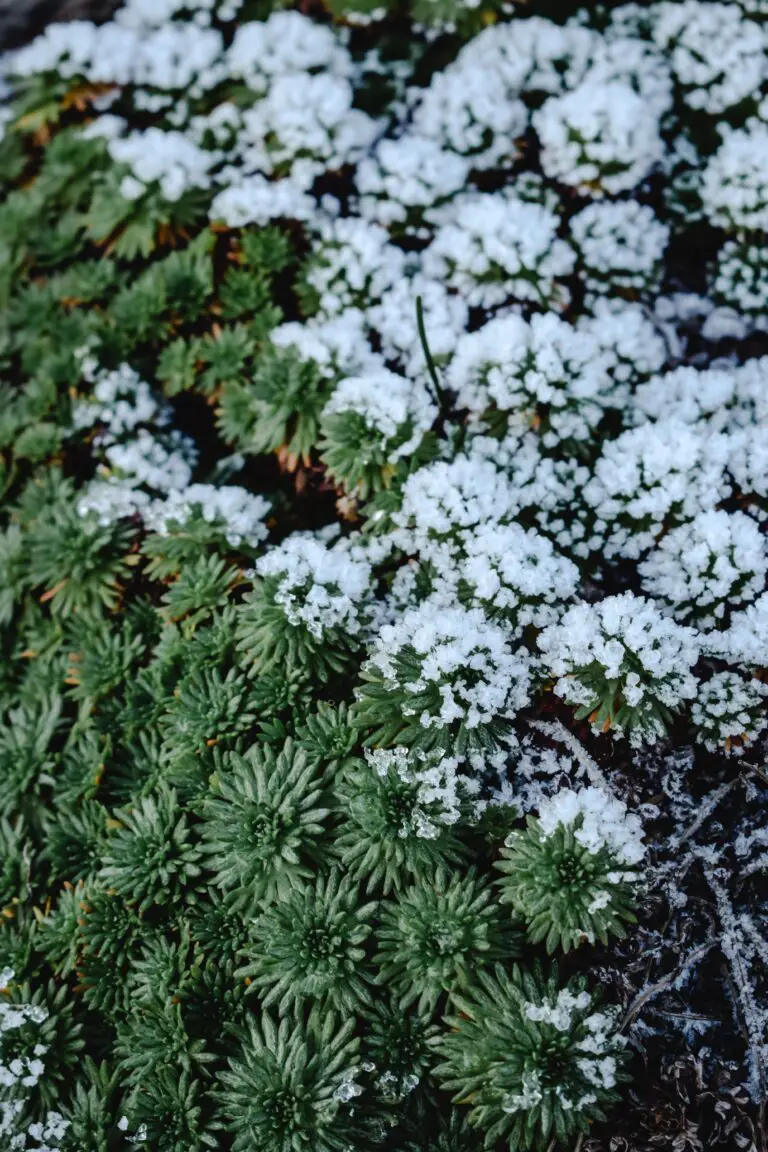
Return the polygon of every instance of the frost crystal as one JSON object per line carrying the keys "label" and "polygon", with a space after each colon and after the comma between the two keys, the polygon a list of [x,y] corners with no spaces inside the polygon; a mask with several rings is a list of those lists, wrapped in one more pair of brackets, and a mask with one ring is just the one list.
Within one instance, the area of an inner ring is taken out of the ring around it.
{"label": "frost crystal", "polygon": [[278,578],[275,600],[282,608],[291,624],[304,626],[315,639],[321,639],[327,630],[340,627],[349,634],[359,633],[362,623],[362,609],[369,590],[370,566],[363,561],[353,559],[345,553],[328,548],[321,542],[308,536],[294,535],[279,547],[275,547],[257,561],[256,570],[261,577],[273,576]]}
{"label": "frost crystal", "polygon": [[683,622],[694,621],[702,628],[710,628],[723,623],[729,610],[736,609],[753,600],[764,590],[768,571],[768,553],[764,537],[753,520],[743,513],[708,510],[664,536],[656,548],[639,567],[645,591],[665,602],[675,617]]}
{"label": "frost crystal", "polygon": [[703,173],[701,195],[704,209],[711,223],[729,230],[768,231],[768,124],[753,121],[743,129],[728,132],[722,145],[709,161]]}
{"label": "frost crystal", "polygon": [[443,279],[473,306],[491,308],[511,298],[557,309],[567,303],[567,293],[558,279],[570,275],[575,258],[569,245],[557,237],[558,219],[547,208],[499,194],[487,195],[478,194],[467,198],[458,205],[451,221],[442,225],[423,257],[425,272],[436,279]]}
{"label": "frost crystal", "polygon": [[561,790],[540,805],[538,819],[543,835],[548,838],[559,825],[572,825],[580,818],[580,825],[574,834],[576,840],[594,854],[605,848],[623,864],[634,867],[644,856],[647,848],[642,844],[643,830],[639,817],[627,812],[627,805],[599,787],[590,787],[579,791]]}
{"label": "frost crystal", "polygon": [[578,603],[567,610],[559,622],[547,627],[537,639],[545,666],[556,679],[555,690],[565,701],[578,707],[582,715],[594,717],[595,724],[613,728],[620,734],[627,730],[633,744],[657,740],[663,733],[665,715],[696,695],[696,680],[690,671],[700,655],[695,633],[663,617],[653,603],[626,592],[591,605]]}
{"label": "frost crystal", "polygon": [[[511,718],[528,702],[530,685],[529,662],[525,655],[511,651],[503,630],[486,619],[481,611],[427,601],[419,607],[407,610],[395,624],[385,625],[375,640],[369,664],[383,673],[385,683],[403,690],[406,695],[404,714],[413,714],[415,707],[407,702],[409,698],[418,699],[428,686],[435,685],[441,701],[437,715],[421,712],[420,723],[426,728],[461,720],[470,730],[498,718]],[[406,648],[412,651],[420,669],[416,678],[403,683],[395,658]]]}
{"label": "frost crystal", "polygon": [[435,419],[436,408],[426,388],[394,373],[385,370],[363,377],[348,377],[339,383],[324,410],[324,416],[353,411],[361,416],[367,428],[383,441],[389,461],[394,462],[411,454]]}
{"label": "frost crystal", "polygon": [[721,672],[715,674],[701,686],[692,707],[692,720],[697,729],[698,737],[710,751],[724,750],[726,754],[741,755],[746,747],[768,726],[768,710],[766,706],[767,686],[757,679],[747,680],[733,672]]}
{"label": "frost crystal", "polygon": [[541,161],[545,174],[577,188],[583,193],[596,196],[615,195],[633,188],[645,178],[662,158],[664,145],[659,133],[658,115],[628,84],[620,81],[605,81],[590,75],[579,86],[565,95],[548,100],[532,119],[542,146]]}

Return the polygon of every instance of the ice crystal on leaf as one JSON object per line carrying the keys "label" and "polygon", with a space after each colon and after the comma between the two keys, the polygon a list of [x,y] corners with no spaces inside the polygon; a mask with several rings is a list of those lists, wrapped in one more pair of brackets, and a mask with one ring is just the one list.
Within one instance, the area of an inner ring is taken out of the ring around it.
{"label": "ice crystal on leaf", "polygon": [[542,165],[546,175],[577,188],[582,193],[595,196],[616,195],[633,188],[647,177],[663,156],[664,145],[659,132],[658,114],[628,84],[618,80],[606,81],[588,74],[579,86],[562,96],[552,97],[532,118],[542,146]]}
{"label": "ice crystal on leaf", "polygon": [[452,219],[441,225],[423,258],[425,272],[436,279],[441,279],[463,296],[471,306],[491,308],[511,299],[533,303],[542,308],[559,310],[568,302],[567,290],[559,281],[571,273],[574,263],[574,255],[569,245],[557,236],[557,219],[547,208],[500,194],[480,195],[468,198],[459,204]]}
{"label": "ice crystal on leaf", "polygon": [[569,608],[558,622],[545,629],[537,639],[545,666],[556,679],[555,692],[577,709],[577,716],[588,718],[596,729],[628,735],[633,746],[660,739],[673,712],[696,694],[696,681],[691,671],[700,653],[694,632],[664,618],[652,602],[627,593],[606,598],[594,605],[578,604]]}
{"label": "ice crystal on leaf", "polygon": [[488,620],[480,610],[447,605],[437,599],[405,612],[395,625],[384,625],[376,639],[366,666],[356,711],[356,723],[372,732],[366,739],[379,744],[403,743],[425,750],[453,751],[461,757],[482,754],[510,741],[511,720],[529,702],[530,684],[529,657],[511,648],[502,629]]}

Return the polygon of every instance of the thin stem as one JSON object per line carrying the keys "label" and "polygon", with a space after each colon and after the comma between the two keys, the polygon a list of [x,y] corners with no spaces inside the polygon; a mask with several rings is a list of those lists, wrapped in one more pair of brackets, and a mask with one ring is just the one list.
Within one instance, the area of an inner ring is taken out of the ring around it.
{"label": "thin stem", "polygon": [[446,396],[441,386],[435,364],[428,343],[424,321],[422,296],[418,295],[416,299],[416,308],[418,332],[427,367],[435,392],[435,397],[441,414],[445,415],[448,410]]}

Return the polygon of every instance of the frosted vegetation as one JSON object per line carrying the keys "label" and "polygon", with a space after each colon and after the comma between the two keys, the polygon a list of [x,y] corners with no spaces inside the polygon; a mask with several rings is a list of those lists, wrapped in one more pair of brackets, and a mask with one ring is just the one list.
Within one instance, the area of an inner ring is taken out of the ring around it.
{"label": "frosted vegetation", "polygon": [[108,24],[60,23],[0,62],[10,101],[1,112],[0,295],[0,633],[8,664],[0,689],[1,824],[0,1137],[9,1150],[308,1152],[606,1149],[599,1123],[637,1075],[695,1080],[711,1111],[663,1134],[672,1148],[727,1146],[764,1152],[768,1064],[765,751],[768,699],[768,9],[760,0],[573,7],[550,19],[532,5],[417,0],[408,8],[339,0],[316,12],[222,0],[127,0]]}

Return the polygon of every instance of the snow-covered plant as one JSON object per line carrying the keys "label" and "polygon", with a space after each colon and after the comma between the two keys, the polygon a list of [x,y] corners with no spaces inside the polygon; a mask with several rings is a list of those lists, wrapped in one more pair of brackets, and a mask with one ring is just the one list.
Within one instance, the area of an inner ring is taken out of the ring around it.
{"label": "snow-covered plant", "polygon": [[564,95],[550,98],[533,116],[533,124],[541,144],[541,164],[546,175],[578,189],[581,193],[594,196],[616,195],[634,188],[647,177],[663,156],[664,144],[659,132],[658,114],[629,84],[619,81],[604,81],[598,76],[588,75],[580,85]]}
{"label": "snow-covered plant", "polygon": [[498,964],[494,972],[479,972],[474,991],[465,995],[454,993],[452,1014],[446,1019],[451,1029],[439,1037],[436,1047],[441,1061],[436,1072],[457,1100],[471,1100],[469,1122],[511,1150],[529,1148],[543,1152],[552,1142],[571,1143],[578,1132],[586,1132],[591,1121],[602,1117],[604,1107],[616,1098],[616,1087],[623,1078],[626,1040],[618,1034],[616,1013],[599,1011],[583,977],[575,977],[562,987],[555,969],[545,976],[539,969],[529,972],[516,967],[511,975]]}
{"label": "snow-covered plant", "polygon": [[107,445],[114,443],[121,435],[135,431],[140,425],[152,422],[161,426],[168,422],[169,412],[134,368],[124,363],[117,368],[109,371],[100,370],[97,360],[85,349],[79,361],[84,379],[93,386],[88,395],[73,406],[73,425],[76,430],[96,428],[97,443]]}
{"label": "snow-covered plant", "polygon": [[212,183],[211,170],[221,158],[217,153],[201,149],[183,133],[151,127],[143,131],[136,131],[125,137],[112,139],[107,143],[110,156],[119,164],[126,165],[130,172],[121,179],[120,194],[127,200],[137,200],[154,184],[158,184],[160,193],[165,200],[176,201],[189,189],[209,189]]}
{"label": "snow-covered plant", "polygon": [[706,629],[724,625],[729,613],[752,601],[765,590],[768,573],[768,553],[765,538],[752,518],[739,511],[732,512],[710,509],[666,534],[638,568],[644,590],[650,595],[666,604],[676,619]]}
{"label": "snow-covered plant", "polygon": [[361,158],[377,133],[377,124],[362,111],[353,107],[353,87],[346,78],[326,72],[316,74],[301,71],[278,75],[272,79],[264,97],[242,114],[242,128],[236,137],[239,159],[245,171],[288,177],[302,190],[309,188],[316,176],[328,168],[337,168],[348,162]]}
{"label": "snow-covered plant", "polygon": [[768,711],[766,707],[767,686],[755,677],[747,679],[733,672],[717,672],[708,680],[700,685],[690,713],[697,738],[709,751],[740,756],[768,725]]}
{"label": "snow-covered plant", "polygon": [[424,92],[412,91],[413,98],[418,100],[413,113],[414,128],[423,135],[471,161],[473,168],[490,168],[515,158],[517,151],[516,141],[523,136],[530,116],[523,102],[512,95],[500,69],[487,69],[463,62],[460,54],[458,61],[451,67],[435,73]]}
{"label": "snow-covered plant", "polygon": [[329,475],[349,493],[364,499],[389,484],[398,461],[413,454],[436,417],[437,409],[425,386],[386,370],[364,376],[349,377],[340,381],[322,414],[320,447]]}
{"label": "snow-covered plant", "polygon": [[335,381],[348,376],[356,376],[382,369],[381,359],[371,348],[366,336],[366,316],[360,309],[351,308],[325,321],[308,324],[293,321],[281,324],[270,333],[271,343],[279,348],[290,348],[295,350],[303,361],[312,362],[323,376]]}
{"label": "snow-covered plant", "polygon": [[644,855],[640,818],[627,813],[626,805],[600,788],[590,787],[577,792],[566,788],[542,803],[536,817],[529,817],[526,830],[509,833],[497,866],[503,875],[499,883],[501,902],[510,906],[526,925],[531,942],[544,942],[549,954],[560,948],[564,951],[598,939],[607,944],[609,935],[626,936],[624,922],[634,922],[634,886],[639,878],[635,869]]}
{"label": "snow-covered plant", "polygon": [[658,287],[663,267],[663,259],[669,236],[669,228],[657,218],[650,207],[632,200],[606,203],[599,201],[589,205],[571,220],[572,240],[577,251],[587,291],[591,293],[610,294],[617,292],[629,295],[648,292]]}
{"label": "snow-covered plant", "polygon": [[193,484],[184,489],[171,492],[165,500],[152,502],[145,516],[147,525],[152,531],[162,535],[171,534],[174,528],[184,528],[193,519],[204,522],[232,546],[255,550],[267,537],[268,531],[264,521],[270,509],[270,503],[241,487],[230,485],[217,486],[202,484]]}
{"label": "snow-covered plant", "polygon": [[708,162],[702,177],[701,196],[705,213],[712,224],[732,232],[768,232],[768,124],[753,119],[744,128],[727,132],[724,141]]}
{"label": "snow-covered plant", "polygon": [[[258,0],[119,0],[110,19],[61,22],[0,63],[0,956],[18,974],[0,996],[0,1147],[3,1152],[204,1152],[328,1152],[384,1146],[408,1152],[549,1152],[618,1143],[754,1144],[765,1077],[764,920],[758,901],[767,840],[761,795],[768,653],[768,358],[762,356],[766,279],[759,257],[768,228],[766,0],[545,5],[548,16],[502,0],[337,0],[291,8]],[[588,991],[598,981],[621,998],[626,1039],[643,1046],[648,1076],[610,1128],[593,1127],[624,1076],[615,1015],[596,1010]],[[585,978],[567,986],[537,972],[535,952],[574,950]],[[653,855],[644,911],[626,944],[643,852],[639,823],[642,814]],[[654,1109],[659,1074],[674,1090]],[[739,1066],[737,1014],[749,1049]]]}
{"label": "snow-covered plant", "polygon": [[100,525],[106,526],[131,517],[140,517],[149,531],[163,537],[183,535],[201,545],[225,540],[230,546],[255,550],[268,534],[264,520],[270,508],[268,501],[239,486],[190,483],[197,456],[193,441],[174,429],[164,430],[170,419],[170,406],[157,398],[146,383],[126,364],[113,371],[96,373],[92,400],[78,402],[74,410],[74,425],[77,430],[93,429],[93,443],[100,451],[103,461],[95,478],[85,488],[76,505],[81,515],[94,514]]}
{"label": "snow-covered plant", "polygon": [[271,180],[258,173],[244,176],[234,171],[228,171],[228,185],[215,195],[209,208],[209,219],[215,223],[224,223],[230,228],[239,228],[250,224],[265,225],[275,219],[307,221],[313,218],[316,205],[310,196],[288,177],[278,180]]}
{"label": "snow-covered plant", "polygon": [[750,670],[762,669],[768,667],[768,591],[759,596],[756,601],[740,611],[733,614],[728,628],[723,632],[714,632],[706,636],[703,640],[706,652],[722,658],[739,667]]}
{"label": "snow-covered plant", "polygon": [[460,455],[450,462],[439,460],[420,468],[409,477],[404,486],[400,509],[393,516],[397,529],[395,540],[406,549],[429,553],[433,547],[458,540],[462,530],[485,524],[497,523],[513,518],[520,507],[520,497],[503,471],[489,460]]}
{"label": "snow-covered plant", "polygon": [[663,119],[673,106],[673,79],[667,58],[647,37],[648,33],[647,22],[640,16],[633,28],[633,10],[629,4],[612,10],[612,22],[605,30],[605,35],[595,37],[591,46],[591,57],[586,78],[626,84],[634,91]]}
{"label": "snow-covered plant", "polygon": [[[14,1145],[13,1141],[18,1131],[18,1118],[23,1114],[30,1090],[36,1086],[45,1070],[44,1057],[48,1048],[42,1043],[29,1044],[29,1036],[35,1025],[40,1025],[48,1018],[48,1010],[41,1005],[9,1003],[4,1000],[0,1003],[0,1094],[0,1134],[4,1134],[11,1142],[10,1146],[25,1147],[23,1134],[20,1145]],[[13,980],[14,974],[12,969],[4,968],[0,975],[0,983],[4,993]]]}
{"label": "snow-covered plant", "polygon": [[682,522],[715,505],[729,494],[730,486],[725,472],[729,456],[729,445],[726,435],[697,429],[674,419],[662,419],[656,423],[629,430],[605,446],[595,466],[594,475],[584,487],[583,495],[598,517],[597,530],[606,532],[605,555],[638,559],[660,538],[662,531]]}
{"label": "snow-covered plant", "polygon": [[299,287],[305,312],[321,319],[329,319],[351,308],[368,308],[403,277],[405,265],[404,253],[390,243],[388,233],[378,224],[365,221],[361,218],[349,217],[314,221],[317,238],[303,272],[302,281]]}
{"label": "snow-covered plant", "polygon": [[765,316],[768,309],[768,273],[766,269],[762,244],[756,240],[727,241],[719,252],[711,271],[711,290],[714,301],[731,308],[741,315],[748,317],[760,328],[765,328]]}
{"label": "snow-covered plant", "polygon": [[457,204],[450,220],[439,227],[435,238],[423,255],[423,267],[428,276],[443,280],[462,295],[470,305],[491,309],[512,299],[543,307],[561,310],[568,302],[567,290],[560,281],[572,272],[575,257],[568,243],[557,236],[558,220],[554,213],[540,205],[526,202],[502,193],[469,195]]}
{"label": "snow-covered plant", "polygon": [[638,387],[633,398],[631,415],[636,423],[657,420],[661,412],[665,420],[681,421],[687,424],[699,424],[713,431],[731,432],[741,428],[749,429],[763,423],[768,414],[768,398],[762,385],[762,375],[766,366],[762,360],[749,360],[739,366],[724,364],[703,369],[685,365],[662,375],[656,375]]}
{"label": "snow-covered plant", "polygon": [[432,137],[408,133],[399,138],[382,140],[372,154],[362,160],[357,167],[357,187],[361,215],[386,226],[397,224],[418,225],[423,210],[445,200],[464,187],[468,173],[468,165],[460,156],[441,147]]}
{"label": "snow-covered plant", "polygon": [[696,695],[696,681],[691,671],[700,654],[695,632],[664,617],[654,603],[628,592],[606,598],[594,604],[578,604],[569,608],[558,622],[545,629],[537,639],[544,667],[555,679],[554,691],[576,710],[576,717],[589,720],[595,730],[626,735],[634,747],[662,738],[673,713]]}
{"label": "snow-covered plant", "polygon": [[437,598],[406,611],[394,624],[384,624],[373,644],[371,654],[363,669],[354,723],[366,731],[365,743],[375,745],[403,744],[424,751],[435,750],[462,758],[487,756],[513,741],[511,729],[516,715],[530,700],[530,661],[524,652],[513,651],[503,630],[485,617],[481,610],[464,608]]}
{"label": "snow-covered plant", "polygon": [[223,37],[217,29],[197,27],[193,23],[169,21],[156,28],[139,19],[135,27],[123,27],[113,22],[100,25],[84,20],[48,24],[41,35],[13,55],[11,70],[14,76],[27,77],[53,71],[66,78],[81,77],[92,84],[134,86],[168,92],[184,91],[189,97],[198,97],[226,77],[227,70],[223,63]]}
{"label": "snow-covered plant", "polygon": [[466,327],[469,310],[468,305],[461,295],[451,294],[442,282],[418,273],[412,277],[400,279],[367,312],[368,320],[380,339],[383,354],[389,360],[398,361],[409,376],[422,377],[425,371],[425,359],[417,318],[417,299],[421,298],[425,329],[428,333],[429,348],[434,362],[439,366],[450,357]]}
{"label": "snow-covered plant", "polygon": [[501,75],[511,94],[554,94],[576,85],[583,76],[595,45],[595,39],[592,31],[573,22],[565,25],[558,24],[534,14],[530,19],[502,24],[494,29],[486,28],[465,45],[457,59],[457,66],[477,68],[483,73]]}
{"label": "snow-covered plant", "polygon": [[519,636],[527,626],[541,628],[556,620],[562,607],[575,596],[579,580],[578,568],[568,559],[559,553],[547,538],[532,530],[526,530],[516,523],[506,525],[484,524],[462,533],[456,554],[435,553],[432,559],[439,583],[454,588],[461,602],[474,607],[481,607],[489,618],[502,621],[512,635]]}
{"label": "snow-covered plant", "polygon": [[367,891],[381,890],[385,896],[413,882],[429,883],[441,867],[449,868],[458,864],[467,854],[456,831],[461,797],[457,791],[456,759],[421,753],[396,746],[391,749],[366,750],[367,764],[353,759],[346,762],[338,787],[342,819],[336,844],[343,867],[354,879],[366,880]]}
{"label": "snow-covered plant", "polygon": [[457,405],[494,428],[536,429],[545,447],[554,448],[563,441],[579,444],[587,441],[609,406],[618,402],[614,383],[609,373],[610,359],[586,330],[577,329],[551,313],[533,316],[529,324],[516,315],[495,318],[478,330],[461,336],[446,376],[447,382],[457,393]]}
{"label": "snow-covered plant", "polygon": [[649,24],[654,41],[667,57],[685,103],[692,109],[716,116],[756,95],[765,79],[765,40],[761,26],[756,22],[746,18],[737,4],[722,3],[717,0],[663,0],[651,8]]}
{"label": "snow-covered plant", "polygon": [[61,993],[54,1001],[52,1012],[41,989],[32,995],[28,986],[15,982],[13,968],[5,967],[0,972],[3,999],[0,1003],[0,1135],[10,1152],[34,1152],[58,1152],[70,1123],[57,1111],[48,1107],[56,1093],[56,1081],[69,1071],[83,1043],[75,1034],[66,1035],[65,1017],[57,1021],[57,1011],[63,1006]]}
{"label": "snow-covered plant", "polygon": [[611,376],[619,384],[637,384],[661,369],[668,358],[669,350],[662,333],[641,304],[627,302],[620,299],[597,297],[592,303],[592,314],[581,317],[576,326],[590,335],[608,358],[608,365]]}
{"label": "snow-covered plant", "polygon": [[334,75],[349,76],[353,67],[349,53],[331,28],[312,20],[295,10],[283,11],[272,11],[264,21],[248,21],[237,27],[227,54],[227,66],[230,77],[245,81],[249,88],[261,95],[265,93],[271,78],[278,75],[324,70]]}
{"label": "snow-covered plant", "polygon": [[729,466],[730,473],[743,500],[751,506],[750,511],[762,522],[768,509],[768,434],[764,423],[755,423],[754,425],[738,428],[729,438],[731,452]]}
{"label": "snow-covered plant", "polygon": [[330,548],[313,536],[296,534],[260,558],[253,573],[254,589],[247,598],[240,629],[240,647],[260,671],[269,667],[290,667],[303,669],[305,673],[324,677],[345,667],[350,650],[359,646],[370,584],[370,567],[365,561],[351,557],[347,552]]}

